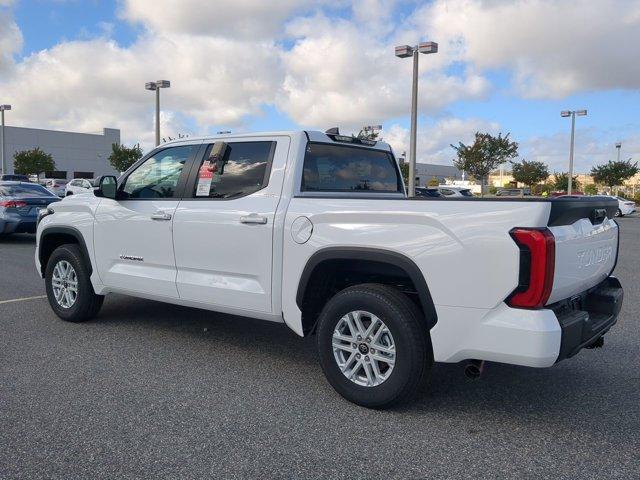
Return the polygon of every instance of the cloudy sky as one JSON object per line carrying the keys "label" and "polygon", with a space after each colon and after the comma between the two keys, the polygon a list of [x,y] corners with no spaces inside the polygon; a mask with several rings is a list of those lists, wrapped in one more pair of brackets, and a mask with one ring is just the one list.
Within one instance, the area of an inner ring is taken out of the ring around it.
{"label": "cloudy sky", "polygon": [[6,120],[13,125],[99,133],[103,127],[120,128],[124,142],[150,147],[153,141],[153,95],[143,89],[146,80],[171,79],[171,89],[163,91],[162,129],[164,135],[212,133],[221,130],[238,131],[341,128],[343,132],[357,131],[364,124],[384,124],[383,136],[399,153],[408,148],[411,60],[394,58],[393,46],[423,40],[438,41],[440,49],[437,55],[421,56],[419,104],[418,161],[447,164],[454,158],[449,144],[472,139],[474,131],[509,132],[521,145],[521,157],[549,162],[553,171],[566,169],[570,122],[559,115],[561,109],[588,108],[589,116],[579,118],[576,136],[577,171],[615,157],[615,142],[622,141],[622,155],[640,160],[640,0],[405,0],[277,0],[0,0],[0,102],[14,105]]}

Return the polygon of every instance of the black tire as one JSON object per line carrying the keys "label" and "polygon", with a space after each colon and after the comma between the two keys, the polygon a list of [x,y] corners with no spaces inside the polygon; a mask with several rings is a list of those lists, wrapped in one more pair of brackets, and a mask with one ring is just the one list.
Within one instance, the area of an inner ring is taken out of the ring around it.
{"label": "black tire", "polygon": [[73,192],[67,192],[65,195],[65,196],[69,196],[73,195]]}
{"label": "black tire", "polygon": [[[74,244],[66,244],[57,248],[51,255],[47,263],[45,274],[45,279],[47,296],[51,307],[58,317],[66,321],[73,322],[80,322],[88,320],[96,316],[101,308],[104,298],[103,296],[96,295],[92,286],[88,269],[83,255],[79,247]],[[62,260],[64,260],[70,263],[76,273],[78,284],[78,288],[77,297],[74,304],[70,308],[65,308],[59,304],[54,295],[52,282],[53,272],[56,264]]]}
{"label": "black tire", "polygon": [[615,217],[622,217],[625,215],[623,215],[621,210],[619,209],[618,209],[615,215]]}
{"label": "black tire", "polygon": [[[433,356],[430,338],[425,322],[421,318],[421,314],[413,302],[405,295],[391,287],[375,284],[361,284],[343,290],[330,299],[320,314],[317,332],[317,344],[320,363],[328,380],[335,390],[348,400],[363,407],[382,409],[411,400],[426,382],[433,363]],[[395,365],[388,378],[376,386],[366,386],[360,385],[347,378],[342,372],[334,356],[332,344],[334,329],[343,316],[355,310],[366,311],[376,316],[385,323],[393,337],[396,349]]]}

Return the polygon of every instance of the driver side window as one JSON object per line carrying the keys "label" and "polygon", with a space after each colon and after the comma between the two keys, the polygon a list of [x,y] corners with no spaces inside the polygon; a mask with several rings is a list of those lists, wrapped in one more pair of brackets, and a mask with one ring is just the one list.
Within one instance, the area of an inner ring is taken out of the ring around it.
{"label": "driver side window", "polygon": [[136,168],[127,178],[121,192],[124,199],[171,198],[173,197],[182,171],[187,160],[197,146],[190,145],[172,147],[159,151]]}

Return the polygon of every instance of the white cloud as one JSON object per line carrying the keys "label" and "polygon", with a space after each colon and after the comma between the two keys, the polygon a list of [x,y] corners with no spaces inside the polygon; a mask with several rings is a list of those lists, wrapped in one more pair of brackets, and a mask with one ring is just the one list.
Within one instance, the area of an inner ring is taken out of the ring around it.
{"label": "white cloud", "polygon": [[274,1],[254,0],[123,0],[121,16],[129,21],[142,23],[154,31],[158,32],[239,38],[250,40],[270,38],[277,35],[284,21],[296,12],[302,11],[314,3],[309,0],[280,0]]}
{"label": "white cloud", "polygon": [[[412,61],[399,59],[394,56],[393,43],[382,41],[373,33],[350,21],[331,19],[321,15],[299,19],[289,25],[287,33],[297,39],[292,49],[283,53],[286,76],[277,104],[298,123],[305,126],[324,127],[334,125],[356,128],[363,123],[378,123],[386,119],[406,115],[410,104]],[[486,79],[470,70],[459,76],[446,75],[431,62],[423,60],[420,84],[422,89],[419,95],[421,114],[433,114],[452,102],[460,99],[483,98],[490,88]]]}
{"label": "white cloud", "polygon": [[[420,113],[441,119],[431,124],[422,119],[419,140],[419,162],[450,163],[453,155],[448,143],[471,139],[476,130],[495,131],[499,125],[482,119],[442,118],[448,106],[459,100],[485,99],[493,89],[485,73],[496,68],[513,72],[515,90],[524,96],[555,97],[582,90],[640,87],[640,64],[637,60],[637,46],[640,42],[640,0],[575,0],[439,0],[426,4],[417,2],[415,13],[406,9],[414,4],[400,0],[340,0],[337,4],[314,0],[266,2],[262,0],[120,0],[120,17],[145,26],[137,39],[126,48],[110,40],[113,25],[100,24],[100,38],[61,43],[17,61],[13,59],[22,49],[22,36],[9,10],[0,10],[0,19],[5,28],[0,31],[0,99],[14,105],[10,121],[14,124],[95,132],[105,127],[121,128],[125,142],[153,141],[153,96],[143,89],[144,82],[166,77],[172,81],[171,89],[162,91],[163,135],[204,132],[215,127],[242,129],[246,120],[272,105],[301,126],[323,129],[337,125],[345,131],[356,130],[364,124],[386,123],[409,114],[411,61],[393,56],[393,46],[426,38],[440,42],[439,54],[420,57]],[[542,158],[560,158],[566,147],[563,136],[522,140],[523,151]],[[395,124],[384,133],[398,152],[408,149],[406,130]],[[608,141],[594,136],[594,147]],[[338,11],[349,18],[336,17]],[[0,0],[0,6],[13,3]]]}
{"label": "white cloud", "polygon": [[145,36],[128,49],[106,39],[62,43],[51,49],[33,54],[18,64],[0,84],[3,95],[13,102],[12,123],[84,131],[98,131],[104,126],[120,128],[126,141],[151,140],[153,95],[144,90],[144,82],[167,77],[172,81],[171,89],[162,91],[162,107],[167,112],[175,111],[194,120],[203,129],[210,125],[238,126],[245,117],[259,113],[262,105],[271,101],[281,78],[276,48],[270,43],[251,42],[251,49],[247,43],[220,39],[174,35],[165,37]]}
{"label": "white cloud", "polygon": [[436,0],[433,4],[422,7],[414,17],[416,29],[425,31],[441,44],[441,54],[470,63],[480,70],[503,68],[513,72],[516,91],[527,97],[559,98],[578,91],[621,88],[635,89],[640,87],[640,64],[637,60],[640,41],[640,0]]}
{"label": "white cloud", "polygon": [[[0,73],[2,73],[11,67],[14,63],[13,56],[21,50],[23,42],[23,40],[21,32],[10,13],[5,11],[0,11],[0,24],[2,27],[0,30]],[[4,5],[8,5],[12,2],[5,2]],[[4,4],[0,2],[0,7]]]}
{"label": "white cloud", "polygon": [[[451,146],[461,141],[465,143],[473,142],[475,131],[482,131],[496,134],[499,130],[499,124],[479,119],[463,119],[451,117],[438,120],[433,124],[419,126],[417,134],[417,153],[416,158],[418,163],[430,163],[450,165],[455,157],[455,153]],[[384,131],[382,136],[384,140],[392,146],[396,155],[399,156],[404,152],[409,155],[409,130],[395,123],[389,129]]]}
{"label": "white cloud", "polygon": [[[574,164],[574,172],[588,173],[593,165],[605,163],[610,160],[616,160],[615,141],[611,141],[611,136],[604,134],[601,130],[589,129],[576,129]],[[532,136],[521,143],[520,149],[521,157],[544,162],[548,164],[551,171],[568,171],[569,155],[569,133],[558,133],[553,135],[543,136]],[[640,134],[632,133],[621,138],[623,147],[621,151],[621,160],[625,160],[631,157],[640,161]]]}

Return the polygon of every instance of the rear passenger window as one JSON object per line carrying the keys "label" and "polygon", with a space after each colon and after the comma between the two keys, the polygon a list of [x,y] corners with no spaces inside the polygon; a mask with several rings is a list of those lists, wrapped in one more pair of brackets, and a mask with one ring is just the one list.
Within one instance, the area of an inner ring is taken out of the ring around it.
{"label": "rear passenger window", "polygon": [[329,144],[315,143],[310,143],[307,147],[304,163],[304,167],[301,191],[316,192],[383,192],[402,193],[402,182],[393,158],[389,152],[378,150]]}
{"label": "rear passenger window", "polygon": [[267,141],[258,141],[256,142],[240,142],[228,143],[228,148],[223,158],[219,159],[212,155],[213,145],[209,145],[203,161],[199,169],[194,192],[194,198],[231,199],[245,196],[260,190],[267,186],[270,169],[271,160],[277,142]]}

